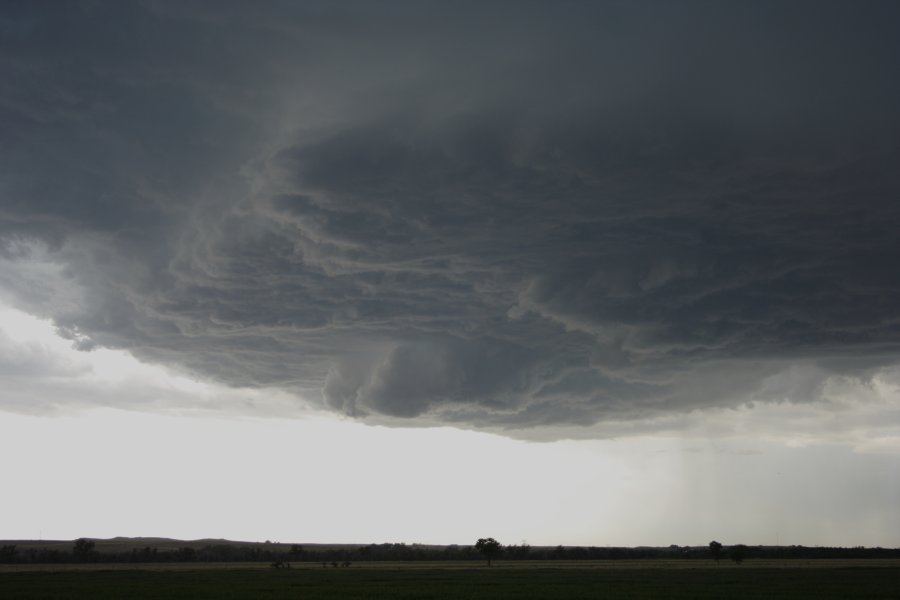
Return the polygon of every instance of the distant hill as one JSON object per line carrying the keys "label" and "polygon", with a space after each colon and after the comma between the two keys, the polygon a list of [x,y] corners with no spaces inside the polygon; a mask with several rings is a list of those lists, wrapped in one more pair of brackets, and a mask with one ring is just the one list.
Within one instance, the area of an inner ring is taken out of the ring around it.
{"label": "distant hill", "polygon": [[[255,547],[274,552],[286,552],[291,550],[292,546],[299,545],[310,551],[356,550],[369,544],[355,544],[315,543],[229,540],[221,538],[207,538],[188,540],[160,537],[126,537],[121,536],[107,539],[101,538],[84,538],[94,542],[96,551],[116,553],[129,552],[133,549],[140,550],[147,547],[156,548],[162,551],[190,548],[199,549],[209,546],[219,546],[224,545],[245,548]],[[70,550],[75,540],[0,540],[0,545],[15,545],[19,550],[37,549]],[[444,549],[446,545],[409,544],[413,547],[434,550]]]}

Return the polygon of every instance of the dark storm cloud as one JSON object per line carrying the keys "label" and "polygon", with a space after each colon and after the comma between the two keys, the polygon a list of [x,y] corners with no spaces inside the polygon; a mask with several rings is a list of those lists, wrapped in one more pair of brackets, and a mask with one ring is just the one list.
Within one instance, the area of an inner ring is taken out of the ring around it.
{"label": "dark storm cloud", "polygon": [[231,4],[151,2],[6,6],[1,22],[5,87],[0,97],[3,171],[0,187],[4,268],[0,280],[9,300],[54,319],[80,343],[128,348],[144,359],[178,365],[236,386],[277,386],[359,418],[452,423],[480,427],[525,427],[648,418],[752,400],[816,401],[833,374],[867,379],[897,362],[900,327],[898,151],[897,7],[891,3],[757,3],[439,4],[295,3]]}

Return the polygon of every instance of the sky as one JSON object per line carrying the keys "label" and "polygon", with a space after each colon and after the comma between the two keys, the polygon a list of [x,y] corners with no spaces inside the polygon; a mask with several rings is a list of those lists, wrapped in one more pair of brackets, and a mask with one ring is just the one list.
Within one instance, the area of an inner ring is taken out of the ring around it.
{"label": "sky", "polygon": [[0,539],[153,536],[304,542],[469,544],[488,535],[506,544],[635,545],[775,544],[900,546],[900,82],[900,5],[894,2],[714,2],[708,1],[486,2],[108,1],[32,2],[0,2],[0,240],[0,436],[8,450],[1,478]]}

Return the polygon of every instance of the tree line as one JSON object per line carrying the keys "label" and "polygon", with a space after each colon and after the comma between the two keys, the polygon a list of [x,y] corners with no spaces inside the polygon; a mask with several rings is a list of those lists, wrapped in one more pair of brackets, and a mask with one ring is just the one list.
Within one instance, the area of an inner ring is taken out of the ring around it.
{"label": "tree line", "polygon": [[472,545],[427,546],[399,543],[372,544],[354,547],[330,548],[308,547],[296,544],[286,548],[271,544],[211,544],[199,547],[159,548],[149,546],[122,551],[101,550],[93,540],[81,538],[74,541],[71,549],[31,547],[20,548],[12,544],[0,546],[0,563],[92,563],[215,562],[316,562],[379,561],[473,561],[482,559],[495,560],[616,560],[636,559],[731,560],[738,562],[751,559],[882,558],[900,558],[900,548],[773,546],[750,546],[739,544],[728,546],[715,542],[703,547],[693,546],[644,547],[546,546],[484,544],[489,538],[483,538]]}

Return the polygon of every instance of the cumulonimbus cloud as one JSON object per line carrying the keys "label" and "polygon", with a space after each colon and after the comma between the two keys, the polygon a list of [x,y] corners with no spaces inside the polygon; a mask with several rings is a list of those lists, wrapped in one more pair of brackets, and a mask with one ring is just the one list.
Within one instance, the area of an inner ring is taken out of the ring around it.
{"label": "cumulonimbus cloud", "polygon": [[79,335],[79,343],[127,349],[146,360],[176,365],[236,387],[278,387],[327,408],[363,419],[521,428],[660,418],[703,407],[734,406],[747,401],[816,401],[835,376],[869,380],[897,363],[900,322],[898,175],[896,41],[885,25],[897,7],[874,3],[854,11],[829,2],[809,14],[776,4],[732,12],[694,4],[649,15],[650,5],[515,9],[499,2],[475,23],[473,9],[404,6],[362,15],[349,6],[254,8],[101,3],[55,11],[24,5],[3,16],[6,88],[0,100],[5,135],[0,203],[4,298]]}

